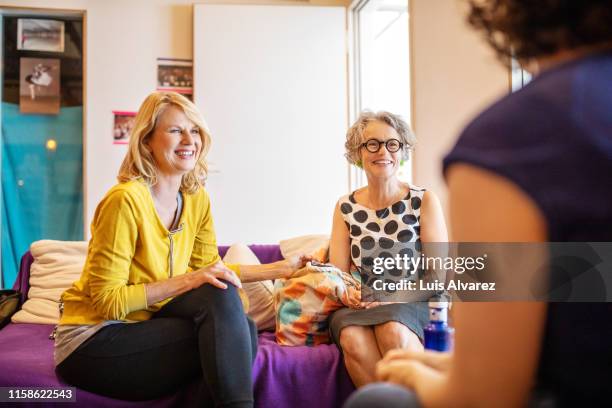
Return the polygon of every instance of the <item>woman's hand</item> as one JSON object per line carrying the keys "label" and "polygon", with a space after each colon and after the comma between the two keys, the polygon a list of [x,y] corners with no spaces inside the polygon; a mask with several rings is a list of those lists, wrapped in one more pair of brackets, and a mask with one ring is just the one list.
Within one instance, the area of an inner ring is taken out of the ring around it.
{"label": "woman's hand", "polygon": [[376,376],[378,381],[389,382],[403,386],[410,389],[415,389],[419,380],[425,373],[429,374],[433,374],[437,371],[417,361],[411,360],[395,360],[393,361],[385,362],[381,361],[377,363],[376,370]]}
{"label": "woman's hand", "polygon": [[389,351],[382,360],[377,363],[376,370],[377,380],[390,382],[404,386],[412,389],[417,388],[418,383],[426,377],[438,379],[445,376],[450,366],[451,355],[449,353],[423,352],[404,350],[402,349]]}
{"label": "woman's hand", "polygon": [[219,279],[223,279],[237,287],[242,287],[240,280],[232,270],[226,267],[224,263],[220,261],[206,267],[165,280],[158,281],[145,284],[145,290],[148,307],[149,306],[173,296],[177,296],[188,291],[199,287],[207,283],[212,285],[221,289],[227,289],[227,285]]}
{"label": "woman's hand", "polygon": [[222,279],[230,283],[239,288],[243,287],[242,286],[241,282],[233,270],[229,269],[222,261],[218,261],[218,262],[203,268],[197,270],[191,273],[192,274],[194,286],[191,288],[196,288],[204,284],[210,284],[221,289],[227,289],[227,285],[219,279]]}
{"label": "woman's hand", "polygon": [[447,371],[450,367],[452,356],[452,354],[447,352],[419,351],[404,349],[393,349],[386,353],[381,362],[404,361],[410,360],[417,361],[430,367],[442,371]]}
{"label": "woman's hand", "polygon": [[282,277],[286,279],[290,277],[301,268],[305,267],[306,263],[312,260],[312,256],[310,255],[301,254],[294,256],[290,257],[281,261],[276,262],[277,266],[282,270]]}

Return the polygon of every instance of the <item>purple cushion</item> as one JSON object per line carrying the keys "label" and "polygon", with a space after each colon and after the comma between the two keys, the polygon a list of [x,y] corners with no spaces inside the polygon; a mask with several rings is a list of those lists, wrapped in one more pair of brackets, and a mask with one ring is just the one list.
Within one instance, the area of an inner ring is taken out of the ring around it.
{"label": "purple cushion", "polygon": [[343,403],[355,389],[344,366],[340,353],[335,345],[320,345],[313,347],[301,346],[291,347],[277,345],[273,333],[262,333],[259,337],[259,346],[254,368],[254,386],[256,406],[260,407],[313,408],[330,408],[342,406]]}
{"label": "purple cushion", "polygon": [[[342,362],[338,349],[333,345],[321,345],[314,347],[292,347],[280,346],[275,342],[273,333],[261,333],[259,337],[259,346],[253,372],[256,407],[298,408],[303,407],[330,408],[340,406],[354,389]],[[54,326],[33,324],[11,324],[0,331],[0,361],[2,365],[0,372],[0,386],[66,386],[55,374],[53,362],[53,341],[48,338]],[[77,389],[77,402],[82,406],[95,407],[122,406],[153,406],[157,407],[182,406],[188,403],[195,394],[196,383],[192,383],[180,392],[162,399],[138,403],[116,400]],[[282,259],[279,245],[251,245],[250,247],[262,262],[267,263]],[[22,259],[21,269],[14,287],[26,294],[28,288],[29,268],[32,261],[29,251]],[[227,252],[227,247],[219,247],[221,257]],[[33,403],[32,406],[41,406]]]}

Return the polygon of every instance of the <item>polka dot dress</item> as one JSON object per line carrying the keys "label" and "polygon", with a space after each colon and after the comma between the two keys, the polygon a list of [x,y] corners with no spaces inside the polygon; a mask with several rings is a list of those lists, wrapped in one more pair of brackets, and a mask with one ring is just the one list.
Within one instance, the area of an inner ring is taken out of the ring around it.
{"label": "polka dot dress", "polygon": [[351,242],[350,248],[352,263],[360,270],[362,260],[360,248],[373,249],[377,241],[382,248],[391,248],[395,242],[420,242],[420,211],[422,199],[426,190],[411,186],[406,197],[386,208],[378,210],[370,209],[358,203],[354,197],[354,193],[343,197],[339,201],[341,213],[349,232]]}
{"label": "polka dot dress", "polygon": [[[368,208],[358,203],[354,197],[354,192],[339,199],[339,203],[341,214],[349,231],[351,260],[357,269],[361,269],[362,261],[368,262],[368,258],[362,259],[361,248],[372,249],[377,241],[382,249],[387,245],[390,249],[395,242],[420,242],[420,210],[425,189],[414,186],[410,186],[408,193],[403,199],[386,208],[376,210]],[[368,309],[356,309],[344,308],[337,311],[330,318],[330,330],[333,339],[340,348],[339,336],[342,328],[352,325],[365,326],[373,326],[392,321],[401,322],[423,340],[423,328],[428,322],[428,308],[425,302],[418,303],[397,303],[380,306]]]}

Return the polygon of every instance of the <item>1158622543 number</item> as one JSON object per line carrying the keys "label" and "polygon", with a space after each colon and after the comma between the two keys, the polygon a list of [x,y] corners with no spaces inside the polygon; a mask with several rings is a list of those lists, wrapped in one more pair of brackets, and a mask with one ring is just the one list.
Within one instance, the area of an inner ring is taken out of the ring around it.
{"label": "1158622543 number", "polygon": [[41,387],[0,387],[0,402],[40,402],[44,401],[71,402],[76,402],[76,393],[74,387],[51,388]]}

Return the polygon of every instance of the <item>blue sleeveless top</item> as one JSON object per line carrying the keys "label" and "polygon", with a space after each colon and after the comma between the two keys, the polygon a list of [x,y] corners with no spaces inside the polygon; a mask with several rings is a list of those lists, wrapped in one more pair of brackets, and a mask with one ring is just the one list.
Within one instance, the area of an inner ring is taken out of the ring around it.
{"label": "blue sleeveless top", "polygon": [[[483,168],[509,179],[525,192],[540,209],[547,222],[549,242],[612,241],[612,51],[607,51],[561,65],[542,73],[524,88],[503,98],[479,115],[462,133],[456,145],[444,160],[444,170],[455,163],[462,162]],[[612,303],[549,303],[538,377],[539,388],[552,392],[559,406],[588,406],[590,401],[605,405],[612,402]]]}

